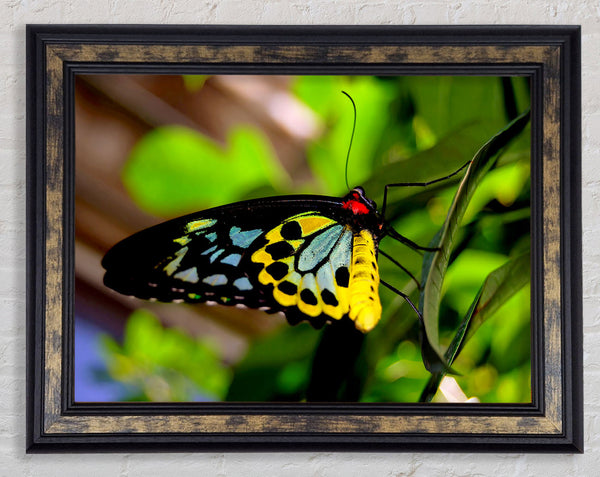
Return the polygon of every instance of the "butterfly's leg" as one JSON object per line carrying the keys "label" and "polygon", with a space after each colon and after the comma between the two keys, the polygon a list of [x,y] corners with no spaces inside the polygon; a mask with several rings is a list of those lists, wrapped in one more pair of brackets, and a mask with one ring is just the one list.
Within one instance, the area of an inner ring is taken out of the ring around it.
{"label": "butterfly's leg", "polygon": [[473,161],[469,160],[462,166],[457,170],[446,176],[429,181],[425,182],[407,182],[387,184],[384,189],[384,196],[382,209],[381,213],[384,218],[387,204],[387,199],[388,189],[392,187],[408,187],[412,186],[421,187],[425,187],[435,183],[443,181],[452,177],[457,174],[466,167]]}
{"label": "butterfly's leg", "polygon": [[379,282],[403,298],[412,308],[418,316],[420,327],[419,333],[421,342],[423,362],[427,370],[433,373],[442,370],[447,374],[461,375],[450,367],[450,363],[447,363],[445,359],[440,356],[437,351],[433,348],[428,339],[426,334],[423,316],[408,296],[399,290],[382,280]]}
{"label": "butterfly's leg", "polygon": [[393,292],[402,297],[412,308],[418,316],[419,319],[422,323],[423,319],[423,316],[415,305],[410,299],[407,294],[404,293],[399,290],[386,282],[380,279],[380,283],[385,286]]}
{"label": "butterfly's leg", "polygon": [[397,261],[391,256],[383,251],[384,250],[379,249],[379,253],[388,259],[394,264],[404,271],[414,282],[419,290],[421,289],[421,286],[419,282],[413,274],[405,267]]}
{"label": "butterfly's leg", "polygon": [[439,247],[424,247],[417,244],[401,234],[395,230],[389,225],[386,229],[386,234],[392,238],[406,245],[415,250],[427,251],[434,252],[439,250]]}

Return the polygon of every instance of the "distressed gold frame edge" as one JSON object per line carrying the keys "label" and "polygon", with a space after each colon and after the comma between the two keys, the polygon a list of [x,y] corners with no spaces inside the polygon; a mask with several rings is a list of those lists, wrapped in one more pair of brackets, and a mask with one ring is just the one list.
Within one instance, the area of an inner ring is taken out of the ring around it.
{"label": "distressed gold frame edge", "polygon": [[[43,369],[38,369],[35,377],[42,386],[41,396],[43,412],[38,414],[41,430],[30,424],[30,449],[36,447],[35,442],[67,436],[100,436],[160,434],[244,435],[271,433],[300,436],[304,434],[343,435],[350,434],[444,436],[539,436],[576,441],[565,426],[565,377],[563,370],[565,342],[563,316],[561,261],[561,158],[564,163],[564,133],[561,129],[564,102],[561,87],[565,72],[565,40],[531,45],[374,45],[278,45],[262,44],[248,45],[114,44],[105,39],[104,43],[41,41],[43,52],[37,51],[37,57],[43,60],[47,81],[43,92],[45,111],[35,111],[44,115],[45,144],[30,144],[32,138],[28,137],[29,159],[41,152],[46,159],[43,184],[36,183],[44,188],[46,226],[44,247],[45,263],[44,303],[33,314],[43,318]],[[463,415],[369,414],[306,414],[296,413],[181,415],[174,413],[133,415],[96,412],[87,415],[65,412],[63,351],[68,348],[63,340],[65,322],[62,315],[68,307],[64,302],[65,239],[63,227],[65,222],[65,139],[64,83],[65,65],[69,62],[95,62],[108,59],[114,65],[152,61],[164,64],[201,63],[208,65],[229,62],[238,64],[315,62],[317,58],[326,58],[328,62],[375,64],[395,62],[415,64],[481,63],[482,59],[493,64],[542,64],[543,98],[541,104],[543,110],[542,193],[544,198],[543,221],[543,288],[544,292],[543,369],[547,379],[543,388],[542,409],[510,415],[471,415],[463,408]],[[35,341],[41,334],[37,328],[30,333]],[[28,115],[34,115],[33,106],[28,103]],[[28,211],[30,220],[34,212],[32,205]]]}

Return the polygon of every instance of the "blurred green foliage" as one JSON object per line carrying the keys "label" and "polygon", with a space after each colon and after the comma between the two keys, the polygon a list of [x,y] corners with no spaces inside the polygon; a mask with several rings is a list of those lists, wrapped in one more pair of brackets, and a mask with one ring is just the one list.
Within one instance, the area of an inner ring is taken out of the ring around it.
{"label": "blurred green foliage", "polygon": [[132,198],[146,211],[161,216],[171,216],[196,209],[199,204],[214,204],[232,202],[242,194],[266,183],[274,187],[279,186],[287,180],[287,175],[275,157],[267,140],[261,132],[249,127],[238,127],[229,132],[225,148],[209,138],[187,128],[178,126],[165,126],[154,129],[136,144],[122,172],[122,180]]}
{"label": "blurred green foliage", "polygon": [[126,325],[122,345],[108,335],[101,335],[101,346],[106,359],[108,374],[114,379],[124,384],[128,393],[123,400],[140,401],[175,401],[220,400],[224,399],[232,377],[230,369],[222,364],[219,351],[213,342],[206,340],[197,340],[177,328],[164,328],[155,315],[146,310],[138,309],[129,318]]}
{"label": "blurred green foliage", "polygon": [[[347,91],[357,104],[357,126],[349,164],[349,186],[361,184],[381,206],[384,186],[389,183],[427,181],[448,175],[476,155],[482,146],[509,123],[512,108],[521,113],[529,108],[529,86],[526,78],[504,79],[492,77],[379,77],[311,76],[294,78],[290,90],[313,111],[324,133],[306,146],[306,157],[314,182],[292,185],[261,132],[244,127],[230,131],[225,149],[196,132],[177,127],[158,128],[138,143],[123,172],[123,179],[132,196],[142,208],[164,216],[248,198],[258,190],[270,191],[266,194],[308,192],[337,195],[346,193],[344,170],[353,117],[350,102],[340,91]],[[475,396],[483,402],[530,402],[530,307],[528,262],[520,257],[530,249],[530,182],[529,178],[530,134],[528,127],[520,135],[508,134],[506,148],[488,172],[483,172],[450,245],[448,266],[439,295],[439,316],[435,316],[440,351],[448,349],[453,368],[462,374],[456,379],[468,397]],[[302,324],[295,327],[285,326],[251,343],[246,357],[232,368],[231,384],[214,356],[194,370],[189,358],[182,359],[185,369],[173,359],[169,362],[192,382],[219,400],[246,401],[301,401],[310,378],[313,357],[321,332]],[[363,384],[361,402],[415,402],[434,378],[425,368],[421,353],[418,318],[403,299],[381,286],[383,316],[379,325],[367,335],[356,370]],[[396,230],[424,246],[435,238],[445,220],[456,193],[459,176],[426,188],[415,187],[395,188],[389,195],[386,216]],[[419,302],[417,285],[390,261],[380,255],[379,262],[381,277]],[[387,237],[379,246],[419,277],[424,256]],[[140,390],[161,366],[123,364],[111,370],[113,375],[136,384]],[[133,344],[120,348],[114,342],[107,346],[109,363],[119,356],[133,357]],[[488,314],[480,297],[497,297],[497,306]],[[191,92],[207,79],[185,78]],[[214,372],[219,386],[204,383]],[[171,392],[170,399],[181,399],[180,392]],[[189,339],[177,332],[177,341]]]}
{"label": "blurred green foliage", "polygon": [[202,89],[207,79],[211,77],[208,75],[183,75],[182,77],[185,86],[188,91],[193,92],[198,91]]}
{"label": "blurred green foliage", "polygon": [[245,357],[235,368],[234,379],[227,395],[227,401],[297,401],[302,400],[308,380],[310,376],[311,360],[318,338],[318,333],[306,323],[302,323],[294,327],[285,326],[277,332],[256,340],[252,345]]}

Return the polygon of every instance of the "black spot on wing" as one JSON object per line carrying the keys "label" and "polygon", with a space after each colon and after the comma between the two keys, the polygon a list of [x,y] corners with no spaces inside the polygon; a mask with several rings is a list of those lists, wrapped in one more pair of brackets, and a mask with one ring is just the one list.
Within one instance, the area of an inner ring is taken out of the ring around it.
{"label": "black spot on wing", "polygon": [[312,291],[308,289],[303,289],[300,294],[300,298],[307,304],[310,305],[317,305],[318,302],[316,297]]}
{"label": "black spot on wing", "polygon": [[299,223],[295,221],[291,221],[284,224],[281,229],[281,236],[287,240],[291,240],[298,239],[302,237],[302,231],[301,227]]}
{"label": "black spot on wing", "polygon": [[293,283],[286,280],[282,282],[278,285],[278,289],[282,292],[286,294],[291,296],[296,294],[297,290],[297,286]]}
{"label": "black spot on wing", "polygon": [[319,329],[323,327],[328,320],[326,315],[322,314],[316,317],[310,317],[300,312],[297,308],[293,307],[286,310],[285,315],[287,320],[290,325],[294,326],[298,324],[303,321],[308,321],[315,329]]}
{"label": "black spot on wing", "polygon": [[267,246],[265,249],[266,252],[270,254],[273,260],[279,260],[286,257],[291,256],[295,251],[292,245],[287,242],[277,242]]}
{"label": "black spot on wing", "polygon": [[344,288],[348,287],[349,281],[349,272],[347,267],[340,267],[336,270],[335,275],[335,277],[337,285]]}
{"label": "black spot on wing", "polygon": [[287,275],[289,270],[287,264],[280,262],[275,262],[265,268],[266,272],[270,274],[275,280],[279,280],[283,278]]}
{"label": "black spot on wing", "polygon": [[338,305],[338,301],[335,296],[330,290],[326,289],[324,289],[321,293],[321,295],[322,299],[325,304],[333,306],[337,306]]}

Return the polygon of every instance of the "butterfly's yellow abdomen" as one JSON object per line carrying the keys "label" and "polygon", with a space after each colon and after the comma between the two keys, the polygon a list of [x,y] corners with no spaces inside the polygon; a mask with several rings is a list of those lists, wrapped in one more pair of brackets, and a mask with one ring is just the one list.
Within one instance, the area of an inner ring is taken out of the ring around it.
{"label": "butterfly's yellow abdomen", "polygon": [[354,235],[352,261],[350,269],[349,294],[349,317],[354,321],[356,328],[364,333],[368,332],[375,327],[381,317],[382,309],[378,292],[379,280],[379,273],[376,258],[375,245],[372,234],[368,230],[363,230]]}

